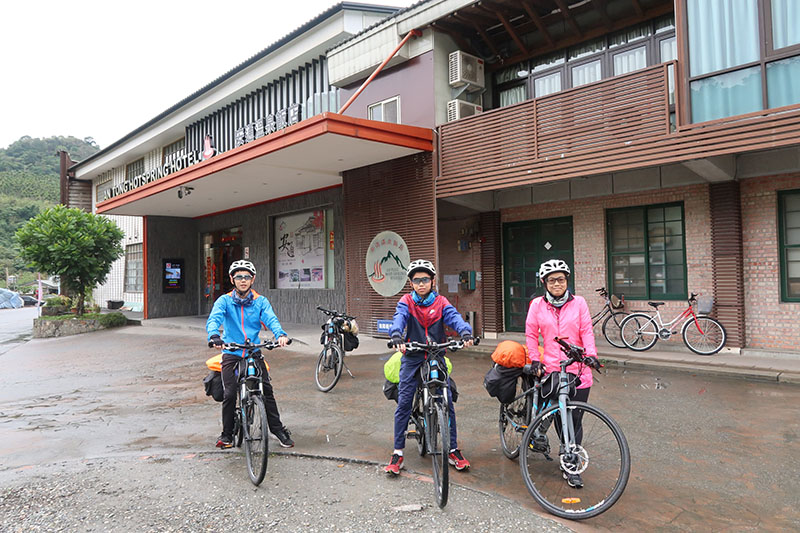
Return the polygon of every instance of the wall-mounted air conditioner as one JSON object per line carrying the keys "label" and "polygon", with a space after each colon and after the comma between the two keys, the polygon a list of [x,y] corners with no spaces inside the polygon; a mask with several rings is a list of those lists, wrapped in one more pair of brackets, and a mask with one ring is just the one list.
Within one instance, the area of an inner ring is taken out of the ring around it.
{"label": "wall-mounted air conditioner", "polygon": [[460,87],[464,85],[468,85],[467,90],[478,90],[484,88],[485,84],[484,79],[484,60],[461,51],[456,51],[449,54],[449,85],[452,87]]}
{"label": "wall-mounted air conditioner", "polygon": [[447,121],[450,122],[462,118],[474,115],[482,112],[482,106],[461,100],[456,99],[447,102]]}

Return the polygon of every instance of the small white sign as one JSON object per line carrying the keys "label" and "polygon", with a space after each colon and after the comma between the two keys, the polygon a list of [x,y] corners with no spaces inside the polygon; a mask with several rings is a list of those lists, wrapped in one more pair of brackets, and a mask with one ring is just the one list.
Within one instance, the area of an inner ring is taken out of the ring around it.
{"label": "small white sign", "polygon": [[249,247],[244,247],[244,259],[248,259],[250,258],[249,251]]}
{"label": "small white sign", "polygon": [[549,241],[545,243],[544,246],[546,249],[547,250],[549,251],[552,247],[551,243]]}

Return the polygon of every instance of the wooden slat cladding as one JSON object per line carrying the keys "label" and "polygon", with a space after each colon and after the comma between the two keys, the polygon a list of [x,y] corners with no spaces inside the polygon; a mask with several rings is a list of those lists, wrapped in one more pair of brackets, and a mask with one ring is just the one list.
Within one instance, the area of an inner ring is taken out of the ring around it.
{"label": "wooden slat cladding", "polygon": [[436,260],[436,211],[432,153],[421,153],[370,166],[343,172],[343,190],[346,260],[346,285],[347,313],[359,317],[360,328],[368,334],[377,334],[377,319],[392,319],[397,302],[402,294],[409,291],[408,285],[401,293],[391,297],[383,297],[373,290],[367,278],[365,259],[370,242],[380,231],[392,231],[398,234],[405,240],[412,260],[422,258]]}
{"label": "wooden slat cladding", "polygon": [[736,180],[722,183],[711,184],[709,190],[711,215],[712,269],[715,300],[715,314],[726,329],[728,336],[728,346],[741,348],[745,346],[745,334],[742,227],[739,184]]}
{"label": "wooden slat cladding", "polygon": [[623,144],[645,136],[666,135],[668,120],[666,74],[666,65],[659,65],[642,71],[517,104],[463,120],[441,126],[442,142],[442,165],[439,190],[448,188],[462,180],[475,178],[484,179],[501,169],[511,173],[515,167],[539,161],[546,162],[574,152],[592,150],[612,143]]}
{"label": "wooden slat cladding", "polygon": [[502,277],[502,265],[501,220],[499,211],[492,211],[480,213],[481,260],[482,279],[481,283],[482,299],[482,315],[483,331],[497,333],[504,331],[503,320],[503,307],[502,296],[503,292]]}
{"label": "wooden slat cladding", "polygon": [[[797,144],[800,133],[800,104],[706,123],[689,125],[669,134],[667,126],[668,114],[666,87],[667,67],[670,62],[627,75],[500,109],[440,126],[442,161],[440,175],[437,180],[437,197],[445,197],[679,162],[700,158]],[[570,105],[579,107],[580,111],[567,111]]]}
{"label": "wooden slat cladding", "polygon": [[69,179],[66,184],[66,200],[65,205],[69,207],[76,207],[88,212],[92,212],[92,182],[88,181],[82,181],[73,179]]}

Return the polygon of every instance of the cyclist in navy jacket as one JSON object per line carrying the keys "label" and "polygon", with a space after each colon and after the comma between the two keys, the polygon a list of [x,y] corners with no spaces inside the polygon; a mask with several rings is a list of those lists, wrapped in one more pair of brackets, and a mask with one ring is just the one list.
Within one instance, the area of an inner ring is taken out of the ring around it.
{"label": "cyclist in navy jacket", "polygon": [[[446,342],[445,325],[457,331],[467,346],[473,345],[472,328],[463,320],[458,312],[445,297],[437,294],[433,289],[436,272],[434,265],[428,260],[417,260],[410,263],[407,272],[413,291],[403,296],[397,304],[390,333],[394,345],[404,354],[401,360],[398,389],[398,404],[395,412],[394,429],[394,450],[389,464],[385,467],[385,471],[396,475],[400,473],[403,463],[403,451],[406,439],[405,435],[412,408],[413,396],[417,386],[417,374],[424,361],[424,355],[420,352],[406,352],[405,342],[428,342],[428,338],[437,343]],[[457,446],[456,418],[451,395],[449,401],[450,425],[450,445],[449,462],[458,470],[468,469],[470,465]]]}
{"label": "cyclist in navy jacket", "polygon": [[[229,269],[231,280],[235,287],[232,291],[219,297],[215,302],[206,324],[209,347],[219,347],[228,342],[242,344],[249,340],[255,344],[261,343],[258,336],[263,325],[269,329],[277,339],[280,346],[286,346],[288,337],[281,325],[268,299],[251,289],[256,273],[255,266],[250,261],[240,260],[232,263]],[[220,448],[230,448],[233,444],[233,430],[237,388],[237,379],[235,371],[245,351],[225,349],[222,358],[222,377],[224,392],[222,407],[223,430],[215,445]],[[258,362],[261,366],[263,380],[263,398],[266,409],[269,429],[278,439],[283,447],[290,447],[294,445],[289,431],[281,422],[268,371],[262,360]],[[219,336],[219,328],[223,325],[223,337]]]}

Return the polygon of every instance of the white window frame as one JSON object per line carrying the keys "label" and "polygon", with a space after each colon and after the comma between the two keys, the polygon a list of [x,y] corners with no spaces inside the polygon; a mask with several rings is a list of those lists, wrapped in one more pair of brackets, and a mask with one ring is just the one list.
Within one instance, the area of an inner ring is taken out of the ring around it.
{"label": "white window frame", "polygon": [[397,95],[390,98],[368,105],[367,110],[367,117],[371,120],[376,120],[371,117],[372,113],[372,110],[380,105],[381,113],[381,117],[380,121],[387,122],[384,120],[385,114],[384,107],[388,102],[396,101],[397,109],[397,124],[402,124],[401,115],[401,106],[400,97],[401,96]]}

